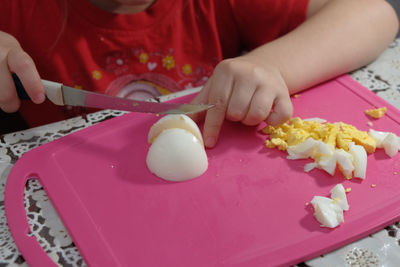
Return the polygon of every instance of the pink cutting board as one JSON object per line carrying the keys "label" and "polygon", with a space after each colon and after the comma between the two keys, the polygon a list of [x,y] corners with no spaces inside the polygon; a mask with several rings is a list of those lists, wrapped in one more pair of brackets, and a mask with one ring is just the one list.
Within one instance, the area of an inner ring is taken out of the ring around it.
{"label": "pink cutting board", "polygon": [[[319,169],[305,174],[303,167],[309,160],[290,161],[286,159],[286,153],[275,149],[267,149],[264,145],[265,136],[259,133],[256,128],[243,126],[239,123],[225,123],[217,147],[207,150],[209,167],[205,174],[194,180],[178,183],[164,181],[151,174],[146,167],[145,159],[148,148],[147,135],[150,126],[159,118],[154,115],[131,113],[93,126],[42,146],[27,153],[15,164],[8,178],[5,195],[5,205],[8,224],[20,251],[31,266],[56,266],[43,251],[35,238],[28,235],[29,228],[23,205],[24,186],[29,177],[37,177],[46,191],[86,262],[90,266],[189,266],[194,267],[207,266],[275,266],[295,264],[343,246],[400,219],[400,174],[400,153],[391,160],[381,149],[368,157],[367,178],[363,181],[356,179],[345,181],[339,172],[333,177]],[[332,121],[344,121],[367,131],[370,119],[363,113],[366,108],[388,106],[387,116],[373,122],[373,129],[393,132],[400,136],[400,111],[354,81],[347,75],[304,92],[297,98],[293,98],[295,115],[303,118],[318,117]],[[353,189],[348,195],[350,210],[344,214],[345,223],[335,229],[321,228],[314,218],[311,205],[305,205],[316,195],[328,196],[331,188],[339,182]],[[188,96],[177,101],[182,102],[190,101]]]}

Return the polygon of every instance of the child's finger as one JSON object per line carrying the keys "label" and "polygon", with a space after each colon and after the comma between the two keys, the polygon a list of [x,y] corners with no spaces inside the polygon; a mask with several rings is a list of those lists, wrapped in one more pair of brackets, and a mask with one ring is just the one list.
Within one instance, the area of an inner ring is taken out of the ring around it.
{"label": "child's finger", "polygon": [[10,73],[5,61],[1,61],[0,64],[0,107],[4,112],[8,112],[9,113],[14,112],[18,110],[20,105],[20,101],[17,95],[17,93]]}
{"label": "child's finger", "polygon": [[216,106],[207,111],[203,130],[203,134],[205,146],[210,148],[215,146],[216,142],[217,142],[220,130],[225,118],[225,115],[228,103],[231,96],[232,86],[231,80],[225,78],[227,77],[219,76],[210,83],[209,100],[208,102]]}
{"label": "child's finger", "polygon": [[[208,104],[209,92],[209,83],[206,83],[198,94],[194,97],[190,103],[193,104]],[[196,122],[201,120],[205,116],[206,112],[207,111],[202,111],[204,112],[193,113],[195,114],[189,114],[189,118],[190,116]]]}
{"label": "child's finger", "polygon": [[274,108],[273,106],[273,111],[268,117],[266,121],[268,125],[269,124],[275,126],[283,123],[287,121],[291,117],[293,112],[293,108],[289,95],[285,95],[278,97],[275,101]]}
{"label": "child's finger", "polygon": [[32,59],[27,53],[20,49],[16,48],[9,51],[7,59],[8,63],[8,67],[10,71],[15,73],[19,78],[25,89],[27,93],[33,102],[38,104],[43,102],[45,99],[45,93],[44,88],[37,70],[35,65]]}
{"label": "child's finger", "polygon": [[256,90],[256,85],[250,80],[236,80],[233,85],[232,94],[230,98],[226,113],[226,118],[232,121],[242,121],[246,116],[248,112],[251,101],[253,95]]}
{"label": "child's finger", "polygon": [[271,95],[270,91],[264,88],[258,88],[254,94],[251,101],[250,106],[245,118],[242,122],[243,124],[253,126],[258,124],[266,119],[270,113],[274,100],[274,99]]}

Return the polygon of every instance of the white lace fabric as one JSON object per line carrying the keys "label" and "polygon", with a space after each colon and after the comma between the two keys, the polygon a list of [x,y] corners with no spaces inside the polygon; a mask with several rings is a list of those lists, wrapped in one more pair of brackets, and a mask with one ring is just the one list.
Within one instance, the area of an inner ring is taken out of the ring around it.
{"label": "white lace fabric", "polygon": [[[0,266],[28,266],[19,252],[12,238],[7,225],[4,207],[4,193],[7,177],[14,163],[25,153],[32,149],[76,131],[80,130],[105,120],[125,114],[125,112],[110,110],[104,110],[88,115],[84,118],[80,117],[43,126],[0,136]],[[31,227],[31,234],[35,236],[43,248],[58,266],[86,266],[63,224],[56,213],[40,183],[33,179],[26,184],[24,201],[28,220]],[[374,234],[332,252],[303,263],[299,263],[300,266],[399,266],[400,260],[400,221]],[[396,39],[384,53],[376,61],[350,74],[354,79],[396,107],[400,110],[400,39]]]}

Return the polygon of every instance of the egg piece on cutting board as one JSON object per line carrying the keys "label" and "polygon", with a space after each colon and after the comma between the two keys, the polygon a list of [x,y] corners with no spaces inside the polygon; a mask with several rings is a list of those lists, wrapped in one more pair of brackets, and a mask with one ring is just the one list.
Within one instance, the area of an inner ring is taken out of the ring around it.
{"label": "egg piece on cutting board", "polygon": [[378,148],[383,148],[385,152],[389,157],[393,157],[397,154],[400,149],[400,137],[395,134],[391,132],[378,131],[371,129],[369,130],[369,134],[376,142],[377,149]]}
{"label": "egg piece on cutting board", "polygon": [[314,210],[314,217],[321,223],[321,227],[335,228],[344,221],[343,211],[348,211],[349,207],[346,195],[346,192],[342,184],[338,184],[331,189],[331,198],[320,196],[314,196],[311,202],[313,206]]}
{"label": "egg piece on cutting board", "polygon": [[195,122],[186,115],[171,114],[165,116],[155,123],[150,129],[148,136],[148,140],[151,145],[147,153],[146,163],[150,171],[161,178],[170,181],[183,181],[195,178],[203,174],[208,169],[208,161],[200,130]]}

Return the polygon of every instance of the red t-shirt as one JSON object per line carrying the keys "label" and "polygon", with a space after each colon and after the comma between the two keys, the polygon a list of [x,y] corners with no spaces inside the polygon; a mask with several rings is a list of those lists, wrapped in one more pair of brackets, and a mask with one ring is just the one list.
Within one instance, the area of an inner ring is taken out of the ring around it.
{"label": "red t-shirt", "polygon": [[[268,42],[292,30],[305,20],[309,0],[158,0],[146,11],[136,14],[115,14],[99,9],[86,0],[0,0],[1,11],[0,22],[0,30],[8,33],[17,38],[23,48],[33,59],[42,78],[63,83],[66,85],[123,97],[142,99],[202,85],[207,81],[217,63],[223,59],[237,56],[245,50],[249,50]],[[27,101],[23,101],[20,112],[31,127],[76,116],[82,109],[55,106],[48,101],[40,106]]]}

